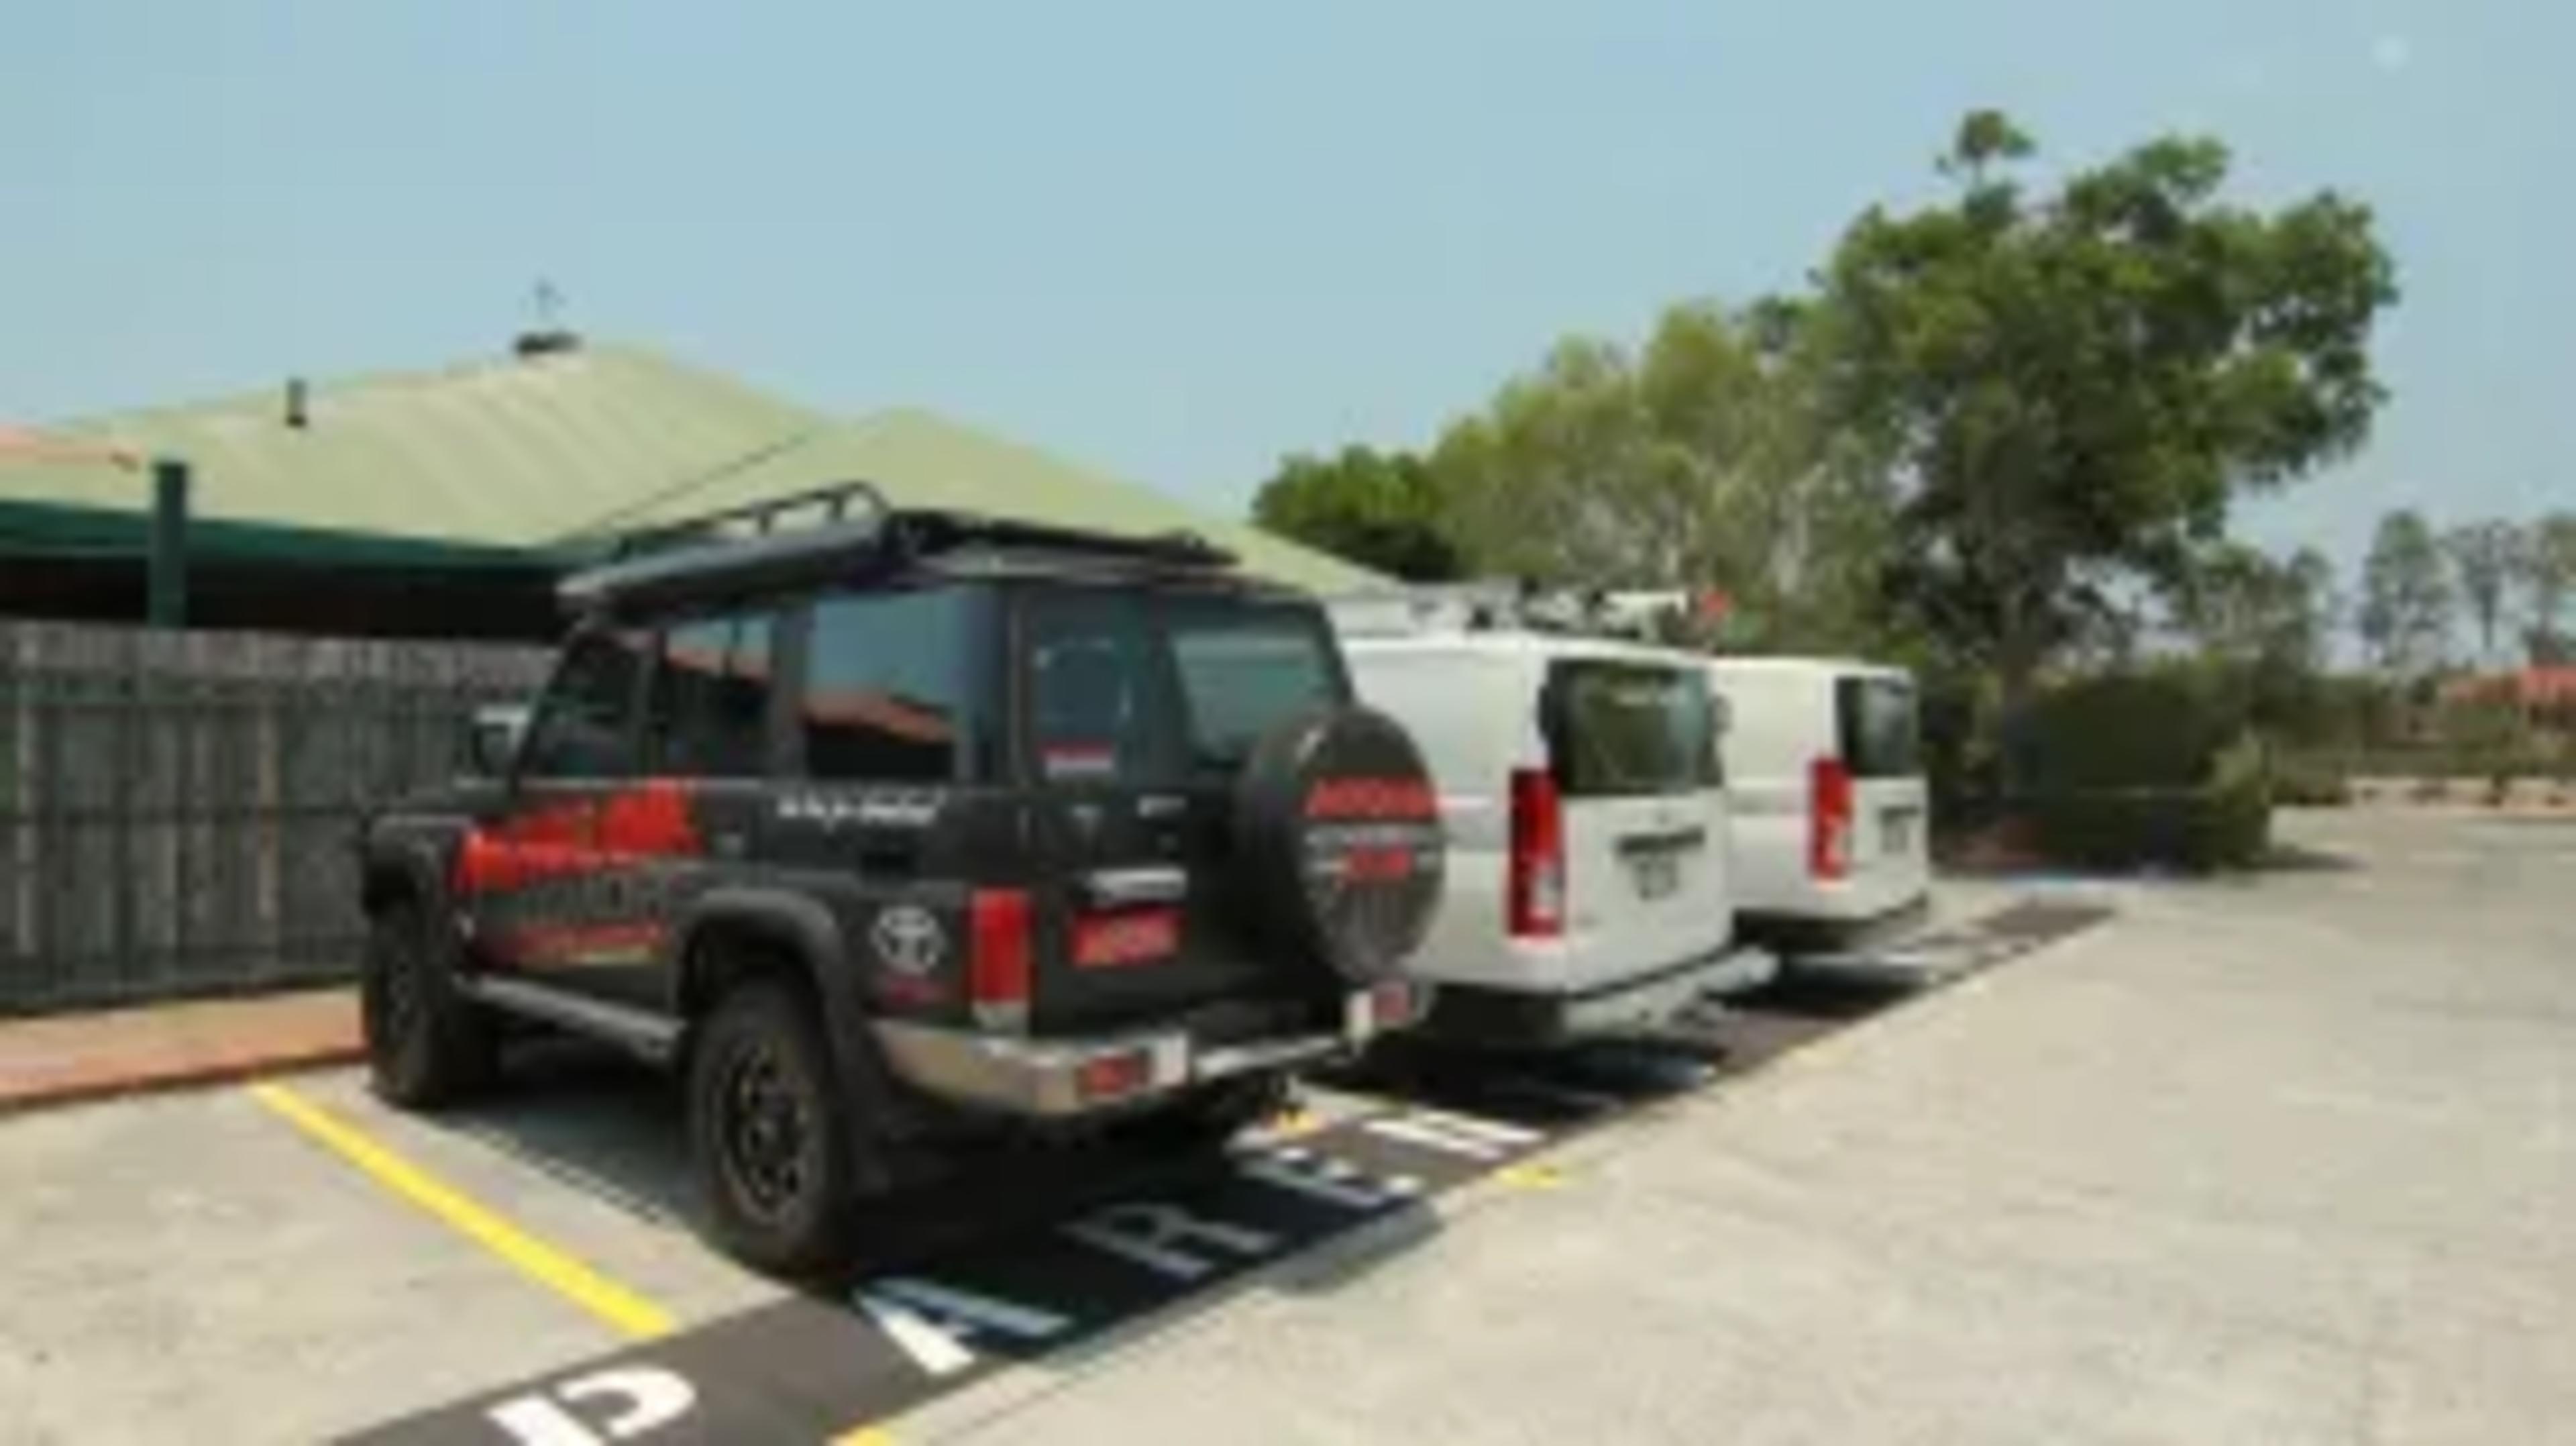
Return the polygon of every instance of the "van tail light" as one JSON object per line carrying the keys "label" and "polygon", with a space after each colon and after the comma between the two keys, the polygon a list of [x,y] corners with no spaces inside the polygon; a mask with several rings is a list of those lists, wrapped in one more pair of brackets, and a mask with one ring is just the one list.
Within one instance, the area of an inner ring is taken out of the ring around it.
{"label": "van tail light", "polygon": [[1809,873],[1819,881],[1836,881],[1848,877],[1851,863],[1854,799],[1851,772],[1838,758],[1817,758],[1811,768]]}
{"label": "van tail light", "polygon": [[1552,775],[1541,769],[1520,769],[1510,775],[1508,926],[1511,936],[1522,938],[1553,938],[1563,933],[1566,884],[1563,813],[1559,791]]}
{"label": "van tail light", "polygon": [[975,890],[970,901],[970,949],[967,995],[977,1021],[987,1027],[1017,1031],[1027,1028],[1033,968],[1032,910],[1029,893],[1016,889]]}

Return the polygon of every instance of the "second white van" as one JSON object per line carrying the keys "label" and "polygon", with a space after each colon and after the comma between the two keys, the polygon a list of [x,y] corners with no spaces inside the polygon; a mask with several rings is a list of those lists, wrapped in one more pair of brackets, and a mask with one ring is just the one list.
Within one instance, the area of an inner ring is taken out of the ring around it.
{"label": "second white van", "polygon": [[1653,1032],[1702,995],[1757,987],[1775,971],[1769,955],[1736,948],[1727,807],[1715,753],[1717,722],[1702,657],[1632,643],[1497,624],[1453,626],[1336,608],[1336,623],[1358,697],[1398,719],[1416,740],[1437,782],[1449,845],[1445,895],[1428,937],[1407,968],[1434,987],[1429,1031],[1452,1042],[1541,1048],[1597,1037]]}
{"label": "second white van", "polygon": [[1845,949],[1901,931],[1929,911],[1929,789],[1920,762],[1917,694],[1912,676],[1900,668],[1828,658],[1720,658],[1707,663],[1710,684],[1727,705],[1729,725],[1720,744],[1733,807],[1735,887],[1744,930],[1791,957]]}

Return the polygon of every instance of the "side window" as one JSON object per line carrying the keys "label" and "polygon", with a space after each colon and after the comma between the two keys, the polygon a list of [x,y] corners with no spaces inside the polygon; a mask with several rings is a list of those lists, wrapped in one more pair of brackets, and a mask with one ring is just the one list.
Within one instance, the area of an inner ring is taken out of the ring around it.
{"label": "side window", "polygon": [[606,778],[638,772],[631,715],[649,636],[638,632],[586,634],[572,643],[540,705],[523,753],[522,774],[539,778]]}
{"label": "side window", "polygon": [[962,741],[971,736],[966,687],[972,654],[967,595],[953,590],[935,590],[827,598],[814,605],[799,717],[808,774],[817,779],[943,782],[959,777]]}
{"label": "side window", "polygon": [[1125,597],[1050,595],[1030,608],[1027,625],[1031,744],[1034,765],[1041,779],[1053,783],[1133,781],[1158,775],[1168,754],[1157,678],[1154,638],[1139,608]]}
{"label": "side window", "polygon": [[664,633],[660,663],[652,684],[647,725],[657,771],[687,776],[756,777],[766,773],[766,724],[771,672],[771,626],[765,614],[700,620],[675,626]]}

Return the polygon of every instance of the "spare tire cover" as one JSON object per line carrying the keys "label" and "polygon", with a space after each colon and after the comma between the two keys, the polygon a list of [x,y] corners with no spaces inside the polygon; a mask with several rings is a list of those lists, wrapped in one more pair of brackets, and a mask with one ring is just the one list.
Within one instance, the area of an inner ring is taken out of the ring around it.
{"label": "spare tire cover", "polygon": [[1436,787],[1412,739],[1394,719],[1364,708],[1347,707],[1304,714],[1273,729],[1257,744],[1237,783],[1235,803],[1240,895],[1263,928],[1263,935],[1352,985],[1389,979],[1420,944],[1440,901],[1446,850]]}

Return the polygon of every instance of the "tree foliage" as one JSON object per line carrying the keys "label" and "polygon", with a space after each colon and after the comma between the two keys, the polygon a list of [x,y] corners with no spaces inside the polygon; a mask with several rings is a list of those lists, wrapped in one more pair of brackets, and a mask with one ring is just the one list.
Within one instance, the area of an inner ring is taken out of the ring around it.
{"label": "tree foliage", "polygon": [[2124,575],[2177,583],[2195,552],[2221,533],[2233,491],[2282,483],[2360,444],[2381,394],[2366,351],[2372,320],[2395,296],[2393,273],[2366,208],[2329,191],[2267,214],[2220,201],[2229,155],[2215,140],[2162,138],[2066,180],[2052,195],[2028,192],[2020,173],[2033,145],[2005,116],[1981,111],[1965,119],[1943,169],[1958,189],[1948,202],[1903,215],[1872,208],[1847,230],[1821,278],[1825,403],[1838,419],[1886,448],[1898,490],[1889,601],[1972,665],[1994,667],[2012,698],[2047,656],[2105,608],[2110,587]]}
{"label": "tree foliage", "polygon": [[2529,660],[2536,665],[2576,661],[2576,649],[2570,646],[2567,618],[2571,597],[2576,597],[2576,512],[2557,512],[2531,523],[2516,561],[2512,579],[2520,601],[2519,614]]}
{"label": "tree foliage", "polygon": [[2510,521],[2488,519],[2454,527],[2442,537],[2442,546],[2455,572],[2459,596],[2478,635],[2480,660],[2494,658],[2496,631],[2503,614],[2507,588],[2523,558],[2525,543],[2523,531]]}
{"label": "tree foliage", "polygon": [[2357,626],[2374,667],[2395,677],[2420,677],[2442,663],[2451,624],[2452,596],[2441,547],[2431,526],[2413,509],[2400,509],[2382,516],[2364,563]]}
{"label": "tree foliage", "polygon": [[1851,639],[1873,591],[1877,558],[1875,481],[1817,410],[1803,312],[1784,302],[1737,313],[1705,304],[1673,307],[1641,350],[1586,338],[1562,341],[1536,371],[1506,383],[1486,407],[1452,425],[1432,455],[1454,531],[1476,570],[1569,585],[1713,588],[1728,592],[1762,633]]}
{"label": "tree foliage", "polygon": [[1452,579],[1460,575],[1460,556],[1446,533],[1438,489],[1424,460],[1410,453],[1349,446],[1333,457],[1290,456],[1256,495],[1253,518],[1265,528],[1368,568],[1416,582]]}
{"label": "tree foliage", "polygon": [[2178,591],[2177,618],[2204,654],[2221,660],[2273,670],[2312,673],[2323,670],[2336,609],[2332,563],[2314,548],[2302,548],[2280,561],[2251,546],[2226,542],[2196,562]]}

